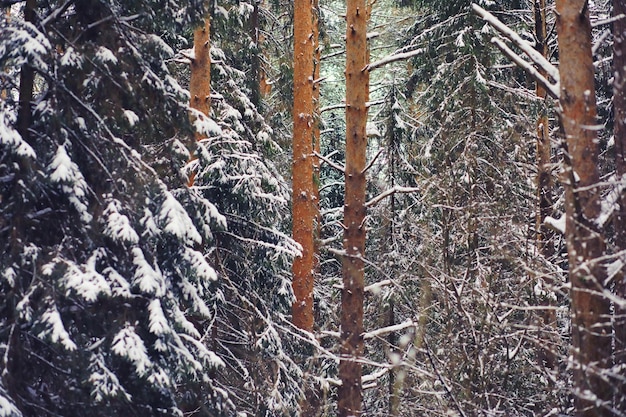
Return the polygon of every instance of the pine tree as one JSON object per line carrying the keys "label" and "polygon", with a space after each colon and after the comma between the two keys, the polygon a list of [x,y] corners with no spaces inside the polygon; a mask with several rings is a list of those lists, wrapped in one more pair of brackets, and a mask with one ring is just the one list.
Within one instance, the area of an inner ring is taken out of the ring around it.
{"label": "pine tree", "polygon": [[293,237],[302,247],[302,255],[295,259],[293,265],[293,284],[295,299],[293,307],[293,324],[305,330],[312,331],[314,322],[313,303],[315,249],[315,220],[317,203],[313,169],[315,157],[313,153],[314,105],[314,52],[315,46],[313,26],[313,4],[311,0],[304,0],[294,2],[294,73],[293,140],[292,197]]}
{"label": "pine tree", "polygon": [[217,213],[194,219],[180,201],[192,197],[192,191],[169,189],[150,164],[149,146],[176,135],[172,120],[186,120],[187,96],[163,63],[174,55],[168,39],[197,16],[201,5],[189,2],[184,8],[160,7],[157,15],[153,4],[128,3],[123,6],[90,2],[34,4],[28,3],[22,20],[17,16],[2,21],[0,58],[3,69],[23,68],[19,91],[13,76],[1,79],[9,97],[1,105],[1,194],[2,288],[4,303],[1,319],[3,346],[2,409],[13,415],[117,415],[121,414],[180,415],[187,409],[200,409],[203,415],[227,415],[233,407],[226,395],[212,387],[210,374],[225,363],[202,343],[205,321],[215,316],[217,273],[197,249],[221,221]]}
{"label": "pine tree", "polygon": [[355,416],[361,414],[362,400],[362,366],[360,362],[364,350],[363,337],[364,267],[365,247],[366,183],[365,176],[367,141],[366,131],[369,84],[367,33],[368,12],[365,0],[348,0],[347,5],[346,60],[346,162],[345,166],[344,241],[342,267],[341,326],[339,376],[341,383],[338,392],[338,415],[342,417]]}
{"label": "pine tree", "polygon": [[591,45],[591,28],[586,1],[556,1],[557,29],[559,45],[560,103],[562,110],[561,120],[565,134],[566,158],[566,170],[563,175],[566,197],[566,232],[570,273],[572,309],[572,335],[574,370],[574,388],[576,415],[581,416],[610,415],[612,392],[604,374],[611,357],[610,305],[602,293],[605,283],[606,272],[600,260],[605,253],[604,237],[599,227],[600,204],[598,185],[600,179],[598,167],[599,150],[596,131],[592,128],[596,123],[596,103]]}

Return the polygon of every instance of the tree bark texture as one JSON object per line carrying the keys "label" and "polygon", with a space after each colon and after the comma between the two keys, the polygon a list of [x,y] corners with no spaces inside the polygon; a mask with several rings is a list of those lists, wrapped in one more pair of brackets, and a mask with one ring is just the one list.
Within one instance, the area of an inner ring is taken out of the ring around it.
{"label": "tree bark texture", "polygon": [[211,103],[210,90],[211,81],[210,76],[210,67],[211,63],[210,54],[210,18],[206,17],[204,25],[194,30],[194,58],[191,63],[190,91],[191,101],[191,107],[202,112],[203,114],[208,115],[210,110]]}
{"label": "tree bark texture", "polygon": [[600,212],[600,191],[597,187],[599,182],[597,137],[593,126],[597,125],[593,62],[591,48],[591,28],[586,0],[556,0],[556,6],[561,85],[560,98],[562,124],[566,136],[565,143],[566,168],[563,179],[566,195],[566,237],[568,253],[572,308],[572,351],[574,376],[575,412],[577,416],[599,416],[610,415],[611,389],[604,371],[610,365],[611,351],[611,329],[609,304],[602,294],[606,273],[598,258],[605,253],[604,238],[597,223]]}
{"label": "tree bark texture", "polygon": [[[537,213],[537,222],[536,226],[537,234],[537,241],[539,248],[541,254],[548,258],[553,255],[553,251],[548,241],[551,234],[545,227],[541,227],[545,219],[552,214],[552,199],[551,190],[552,184],[550,171],[551,155],[551,148],[549,132],[549,123],[546,104],[547,94],[545,88],[537,82],[536,87],[536,93],[537,97],[544,100],[542,111],[537,123],[537,186],[539,206]],[[548,55],[546,13],[546,0],[535,0],[534,4],[536,48],[546,59]],[[542,76],[547,77],[545,70],[538,69]]]}
{"label": "tree bark texture", "polygon": [[[204,25],[194,30],[194,57],[191,61],[191,70],[189,92],[190,90],[190,107],[195,109],[208,116],[210,111],[211,103],[210,88],[211,84],[210,73],[211,62],[210,53],[210,17],[206,16]],[[187,186],[192,186],[195,179],[195,173],[191,173]],[[195,137],[197,141],[204,138],[202,135],[196,132]]]}
{"label": "tree bark texture", "polygon": [[[614,39],[613,52],[614,86],[613,104],[614,108],[614,133],[616,177],[620,188],[626,188],[623,184],[626,179],[626,19],[622,18],[615,21],[613,27]],[[616,340],[615,345],[615,359],[616,365],[626,366],[626,309],[616,306],[615,333]],[[626,191],[621,191],[619,199],[619,206],[614,218],[616,251],[626,250]],[[616,277],[615,289],[617,294],[622,299],[626,298],[626,275],[623,267]],[[626,406],[626,383],[620,382],[620,392],[617,393],[617,409],[624,410]],[[613,0],[613,14],[616,18],[621,15],[626,15],[626,3],[622,0]]]}
{"label": "tree bark texture", "polygon": [[[540,83],[536,83],[536,96],[542,100],[542,110],[537,122],[536,132],[537,136],[536,142],[537,174],[537,193],[538,205],[536,215],[536,239],[538,252],[546,259],[550,259],[554,254],[554,248],[551,239],[554,232],[543,226],[544,220],[553,214],[551,165],[551,142],[549,130],[549,120],[547,110],[547,91]],[[546,0],[535,0],[534,5],[536,48],[544,58],[548,57],[546,10]],[[541,360],[548,369],[554,369],[556,361],[555,355],[551,350],[552,343],[548,342],[546,347],[540,348],[539,354]],[[556,314],[554,309],[546,308],[541,315],[540,328],[556,326]],[[544,305],[550,306],[549,298],[541,301]],[[547,77],[546,71],[539,69],[540,75]],[[550,282],[546,282],[550,288]]]}
{"label": "tree bark texture", "polygon": [[293,237],[302,247],[302,255],[295,258],[292,266],[293,278],[292,282],[295,298],[292,310],[294,325],[305,330],[312,331],[314,322],[313,302],[315,245],[314,232],[317,201],[314,178],[313,132],[314,118],[314,51],[315,47],[313,27],[313,0],[295,0],[294,5],[294,78],[293,137],[292,202],[293,223],[292,228]]}
{"label": "tree bark texture", "polygon": [[367,42],[367,12],[365,0],[347,0],[346,67],[346,153],[344,219],[344,256],[342,266],[343,286],[342,293],[340,353],[339,375],[341,382],[338,392],[338,417],[361,416],[362,386],[361,378],[362,366],[360,362],[363,352],[363,315],[364,277],[366,194],[366,180],[365,176],[367,139],[366,134],[367,108],[366,104],[369,92],[369,74],[366,69],[368,53]]}

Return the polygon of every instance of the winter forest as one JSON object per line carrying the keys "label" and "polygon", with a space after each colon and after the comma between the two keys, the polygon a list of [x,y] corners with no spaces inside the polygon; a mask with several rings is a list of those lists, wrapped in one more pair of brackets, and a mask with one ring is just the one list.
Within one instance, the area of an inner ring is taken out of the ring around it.
{"label": "winter forest", "polygon": [[0,0],[0,417],[107,417],[130,416],[265,417],[626,416],[626,1],[620,0],[364,0]]}

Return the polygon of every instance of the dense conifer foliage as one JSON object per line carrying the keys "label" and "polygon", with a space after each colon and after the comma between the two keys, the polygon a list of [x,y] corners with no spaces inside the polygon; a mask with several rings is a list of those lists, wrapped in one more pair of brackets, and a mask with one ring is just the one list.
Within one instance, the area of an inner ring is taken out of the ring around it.
{"label": "dense conifer foliage", "polygon": [[[208,416],[214,417],[351,416],[623,416],[625,339],[624,228],[624,27],[624,2],[571,0],[340,0],[291,2],[280,0],[132,0],[0,0],[0,321],[0,417],[61,416]],[[297,276],[304,277],[302,315],[298,318]],[[307,263],[291,265],[305,251]],[[306,202],[306,220],[297,202]]]}
{"label": "dense conifer foliage", "polygon": [[[281,355],[280,340],[272,322],[292,302],[287,273],[291,248],[289,239],[271,227],[287,206],[285,183],[262,155],[276,150],[270,131],[240,86],[241,76],[236,69],[222,64],[216,85],[225,91],[215,107],[216,122],[206,118],[195,126],[208,139],[191,146],[192,127],[188,122],[188,93],[171,71],[176,49],[185,45],[182,35],[204,12],[201,2],[67,2],[49,3],[29,2],[11,8],[2,22],[0,48],[2,78],[0,175],[2,203],[0,229],[3,303],[1,320],[2,356],[2,415],[179,415],[191,411],[200,415],[233,415],[237,398],[229,396],[232,387],[253,381],[255,372],[231,345],[247,344],[248,354],[272,358],[278,370],[257,378],[260,385],[272,383],[277,392],[273,398],[257,392],[255,400],[271,415],[286,406],[282,395],[290,380],[283,372],[298,373]],[[186,163],[189,157],[188,147],[198,154],[196,187],[186,188]],[[233,363],[246,365],[232,374]],[[240,333],[230,331],[231,326],[241,326]]]}

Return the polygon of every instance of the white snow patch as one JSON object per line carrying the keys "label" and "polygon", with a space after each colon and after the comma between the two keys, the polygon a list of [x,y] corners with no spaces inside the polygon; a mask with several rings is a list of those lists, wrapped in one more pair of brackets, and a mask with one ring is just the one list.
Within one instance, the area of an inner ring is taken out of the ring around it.
{"label": "white snow patch", "polygon": [[200,252],[186,246],[183,256],[184,258],[191,266],[196,272],[200,281],[215,281],[218,279],[216,271],[209,264],[204,257],[204,255]]}
{"label": "white snow patch", "polygon": [[32,147],[22,139],[21,135],[14,129],[11,126],[9,113],[4,108],[0,108],[0,146],[4,147],[10,152],[18,156],[25,158],[35,159],[36,155]]}
{"label": "white snow patch", "polygon": [[137,114],[130,110],[124,110],[123,114],[127,121],[130,126],[133,127],[139,121],[139,117]]}
{"label": "white snow patch", "polygon": [[103,233],[116,242],[122,242],[130,244],[137,244],[139,241],[139,237],[134,229],[131,225],[127,216],[118,212],[118,205],[115,201],[111,201],[103,212],[104,228]]}
{"label": "white snow patch", "polygon": [[92,386],[91,394],[97,404],[106,399],[120,395],[127,401],[131,401],[131,396],[128,394],[120,383],[116,375],[107,368],[101,356],[92,356],[89,368],[91,374],[88,379],[89,382]]}
{"label": "white snow patch", "polygon": [[161,298],[165,293],[165,283],[162,275],[148,264],[141,249],[139,248],[132,248],[133,262],[136,267],[135,273],[133,279],[133,286],[137,286],[144,294],[154,295]]}
{"label": "white snow patch", "polygon": [[128,281],[120,274],[116,270],[111,267],[106,267],[103,271],[104,276],[106,277],[109,283],[111,290],[113,296],[117,297],[128,298],[132,298],[131,287]]}
{"label": "white snow patch", "polygon": [[148,307],[149,319],[149,331],[155,335],[160,336],[171,333],[171,329],[163,311],[159,300],[155,299],[150,302]]}
{"label": "white snow patch", "polygon": [[148,356],[146,348],[142,339],[136,334],[133,326],[127,326],[115,335],[112,345],[112,351],[119,356],[128,360],[135,366],[136,373],[140,376],[144,376],[152,366],[152,364]]}
{"label": "white snow patch", "polygon": [[165,199],[162,204],[157,220],[161,223],[163,231],[175,236],[186,244],[191,245],[201,243],[202,239],[189,216],[182,206],[173,196],[169,191],[165,191]]}
{"label": "white snow patch", "polygon": [[96,261],[99,255],[96,251],[89,259],[85,265],[78,265],[70,261],[66,262],[68,269],[64,276],[65,286],[68,290],[68,296],[71,289],[80,297],[87,302],[95,302],[100,294],[111,296],[112,292],[108,282],[96,269]]}
{"label": "white snow patch", "polygon": [[18,410],[14,403],[9,398],[5,396],[5,392],[3,388],[0,391],[0,417],[22,417],[22,413]]}
{"label": "white snow patch", "polygon": [[554,229],[560,233],[565,235],[566,229],[566,215],[563,214],[559,219],[556,219],[550,216],[547,216],[544,221],[544,224]]}
{"label": "white snow patch", "polygon": [[49,337],[53,343],[60,343],[67,351],[73,351],[77,349],[76,344],[71,339],[63,324],[60,314],[56,308],[57,307],[51,306],[42,316],[42,321],[45,325],[46,329],[38,334],[39,339]]}
{"label": "white snow patch", "polygon": [[69,47],[66,51],[62,57],[60,61],[61,66],[66,67],[70,67],[81,68],[83,63],[83,57],[75,51],[73,47]]}
{"label": "white snow patch", "polygon": [[71,204],[80,214],[82,220],[86,223],[90,222],[92,218],[85,201],[88,187],[84,178],[78,167],[70,158],[63,146],[59,146],[54,158],[48,168],[50,172],[50,179],[53,183],[57,183],[61,186],[61,190],[66,194]]}
{"label": "white snow patch", "polygon": [[119,63],[117,58],[112,51],[105,47],[101,46],[97,49],[96,55],[96,59],[101,62],[105,64],[110,63],[115,64]]}

